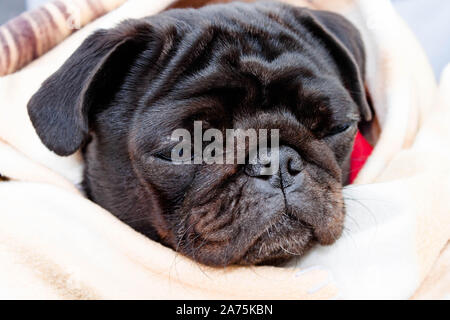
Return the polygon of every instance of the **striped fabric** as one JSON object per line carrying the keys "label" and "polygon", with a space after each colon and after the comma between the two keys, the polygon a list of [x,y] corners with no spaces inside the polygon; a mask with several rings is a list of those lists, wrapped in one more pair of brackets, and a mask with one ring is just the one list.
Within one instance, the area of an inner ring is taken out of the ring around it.
{"label": "striped fabric", "polygon": [[85,25],[103,15],[123,4],[127,0],[55,0],[47,3],[33,10],[24,13],[8,22],[0,27],[0,76],[11,74],[20,69],[55,46],[71,34]]}

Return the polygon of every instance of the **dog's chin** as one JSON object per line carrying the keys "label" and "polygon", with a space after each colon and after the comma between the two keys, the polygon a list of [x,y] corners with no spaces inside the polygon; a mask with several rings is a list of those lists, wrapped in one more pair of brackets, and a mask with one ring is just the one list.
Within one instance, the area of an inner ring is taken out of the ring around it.
{"label": "dog's chin", "polygon": [[255,242],[251,245],[243,256],[235,263],[241,265],[280,265],[297,256],[302,256],[312,246],[315,241],[313,229],[312,227],[288,215],[284,215],[279,222],[268,227]]}
{"label": "dog's chin", "polygon": [[200,235],[190,236],[197,241],[192,241],[190,246],[179,248],[180,252],[192,258],[196,261],[203,264],[215,267],[224,267],[230,265],[279,265],[286,262],[295,257],[302,256],[314,243],[318,242],[313,227],[299,220],[294,216],[283,213],[275,222],[260,230],[259,236],[252,238],[243,237],[237,241],[240,246],[232,245],[229,241],[217,242],[210,242],[203,240],[197,240],[204,238]]}

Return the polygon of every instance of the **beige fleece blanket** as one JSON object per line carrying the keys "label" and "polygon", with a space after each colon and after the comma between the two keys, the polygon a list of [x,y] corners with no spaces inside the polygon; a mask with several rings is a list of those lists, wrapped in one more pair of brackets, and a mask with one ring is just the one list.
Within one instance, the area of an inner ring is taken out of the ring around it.
{"label": "beige fleece blanket", "polygon": [[[442,251],[450,236],[450,142],[450,67],[444,74],[438,99],[435,82],[428,63],[419,45],[392,8],[388,0],[371,1],[367,0],[306,1],[308,6],[340,12],[354,22],[362,32],[368,51],[367,84],[373,100],[381,133],[373,132],[378,144],[355,184],[344,191],[348,208],[345,235],[330,247],[316,247],[304,258],[285,267],[237,267],[215,269],[199,265],[135,232],[98,206],[83,197],[76,187],[81,179],[82,165],[79,155],[63,158],[56,156],[44,147],[34,132],[26,112],[26,103],[45,78],[55,71],[88,34],[99,27],[111,27],[124,18],[137,18],[156,13],[174,2],[169,0],[129,0],[123,6],[90,24],[20,71],[0,79],[0,175],[0,201],[0,298],[104,299],[189,298],[207,299],[214,298],[271,298],[290,299],[365,298],[446,298],[449,293],[449,250]],[[304,1],[288,0],[292,4],[305,5]]]}

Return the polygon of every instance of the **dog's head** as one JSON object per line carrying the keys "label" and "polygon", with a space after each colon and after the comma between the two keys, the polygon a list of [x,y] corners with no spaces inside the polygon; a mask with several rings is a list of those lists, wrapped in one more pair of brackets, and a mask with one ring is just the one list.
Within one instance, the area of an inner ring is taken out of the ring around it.
{"label": "dog's head", "polygon": [[[28,104],[29,114],[38,134],[45,145],[59,155],[69,155],[81,148],[86,161],[84,187],[90,198],[139,231],[203,263],[213,265],[272,263],[302,253],[315,241],[329,245],[341,235],[345,211],[341,190],[347,175],[349,160],[358,123],[371,117],[363,86],[364,52],[359,33],[347,20],[336,14],[272,3],[243,4],[234,3],[187,10],[171,10],[149,18],[124,22],[114,29],[98,31],[88,38],[60,69],[45,82]],[[203,130],[214,128],[222,132],[228,129],[279,129],[279,168],[273,175],[263,176],[255,169],[258,164],[176,164],[169,157],[173,148],[172,131],[181,128],[191,131],[196,120],[203,121]]]}

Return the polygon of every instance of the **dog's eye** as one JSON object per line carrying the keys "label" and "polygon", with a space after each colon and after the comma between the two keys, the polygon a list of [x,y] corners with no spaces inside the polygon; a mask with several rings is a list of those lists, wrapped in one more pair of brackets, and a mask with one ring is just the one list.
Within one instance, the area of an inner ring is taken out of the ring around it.
{"label": "dog's eye", "polygon": [[[169,161],[172,162],[172,149],[168,149],[170,150],[163,151],[156,154],[154,155],[158,158],[165,161]],[[181,148],[178,152],[178,158],[181,159],[189,160],[193,160],[194,156],[192,153],[190,158],[189,156],[184,154],[184,149]]]}
{"label": "dog's eye", "polygon": [[173,150],[168,150],[166,151],[160,152],[155,155],[158,158],[162,160],[169,161],[171,161],[171,155],[172,157],[171,152]]}
{"label": "dog's eye", "polygon": [[331,129],[328,133],[327,135],[330,136],[336,135],[340,133],[342,133],[346,131],[352,127],[353,125],[353,123],[346,123],[348,124],[344,124],[336,126],[332,128]]}

